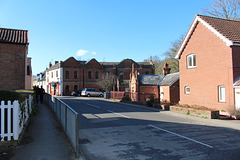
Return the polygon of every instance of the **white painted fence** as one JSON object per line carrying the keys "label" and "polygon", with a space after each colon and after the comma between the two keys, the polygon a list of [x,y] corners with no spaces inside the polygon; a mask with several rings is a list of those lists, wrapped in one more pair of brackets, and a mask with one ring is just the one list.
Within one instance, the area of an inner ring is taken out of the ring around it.
{"label": "white painted fence", "polygon": [[30,94],[29,96],[30,97],[23,102],[20,105],[18,101],[14,101],[11,105],[11,101],[8,101],[6,106],[4,101],[1,101],[0,110],[1,108],[1,114],[0,118],[1,122],[1,128],[0,126],[1,132],[0,130],[1,136],[0,134],[1,140],[1,141],[5,141],[18,140],[19,137],[22,132],[24,126],[27,122],[32,111],[32,104],[33,98]]}

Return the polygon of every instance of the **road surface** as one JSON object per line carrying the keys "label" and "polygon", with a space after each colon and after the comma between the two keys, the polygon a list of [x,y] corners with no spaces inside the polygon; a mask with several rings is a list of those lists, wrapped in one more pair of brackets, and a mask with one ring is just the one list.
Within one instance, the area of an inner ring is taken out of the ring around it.
{"label": "road surface", "polygon": [[79,141],[81,150],[86,158],[86,159],[97,160],[150,160],[158,160],[165,159],[170,160],[183,159],[181,160],[200,159],[235,159],[239,160],[240,154],[240,132],[239,130],[210,125],[207,122],[212,120],[201,121],[197,120],[200,118],[193,119],[188,116],[178,116],[165,111],[158,112],[140,108],[138,108],[122,103],[105,101],[103,98],[82,97],[59,97],[66,103],[79,113]]}

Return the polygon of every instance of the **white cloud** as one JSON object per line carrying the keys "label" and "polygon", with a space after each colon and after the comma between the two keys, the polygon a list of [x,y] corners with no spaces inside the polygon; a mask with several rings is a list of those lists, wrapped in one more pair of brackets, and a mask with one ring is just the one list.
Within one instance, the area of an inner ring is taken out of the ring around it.
{"label": "white cloud", "polygon": [[89,52],[88,50],[79,49],[77,52],[77,56],[80,56],[78,57],[83,56]]}
{"label": "white cloud", "polygon": [[92,51],[91,53],[92,55],[96,55],[96,52]]}

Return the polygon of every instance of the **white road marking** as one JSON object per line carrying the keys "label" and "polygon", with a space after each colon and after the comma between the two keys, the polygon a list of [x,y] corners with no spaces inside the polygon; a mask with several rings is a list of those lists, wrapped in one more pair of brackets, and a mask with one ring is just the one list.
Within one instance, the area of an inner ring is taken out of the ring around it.
{"label": "white road marking", "polygon": [[207,144],[203,143],[193,139],[183,136],[173,132],[160,128],[156,126],[152,125],[149,124],[149,126],[159,130],[165,131],[166,132],[180,137],[194,142],[205,146],[211,148],[212,148],[214,147]]}
{"label": "white road marking", "polygon": [[125,118],[131,119],[131,118],[121,114],[115,112],[110,110],[107,110],[107,111],[118,115],[122,117],[126,117]]}
{"label": "white road marking", "polygon": [[98,106],[92,104],[86,103],[87,105],[100,109],[98,108],[102,108]]}

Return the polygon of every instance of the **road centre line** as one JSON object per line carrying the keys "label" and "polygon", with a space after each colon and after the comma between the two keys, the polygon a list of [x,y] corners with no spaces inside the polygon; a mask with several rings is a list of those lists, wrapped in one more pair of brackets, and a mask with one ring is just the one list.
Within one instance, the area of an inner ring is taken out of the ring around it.
{"label": "road centre line", "polygon": [[121,114],[115,112],[110,110],[107,110],[107,111],[118,115],[122,117],[126,117],[125,118],[131,119],[131,118]]}
{"label": "road centre line", "polygon": [[102,108],[98,106],[92,104],[86,103],[87,105],[100,109],[98,108]]}
{"label": "road centre line", "polygon": [[205,146],[211,148],[212,148],[214,147],[207,144],[203,143],[193,139],[186,137],[176,133],[163,129],[153,125],[149,124],[148,126],[152,127],[156,129],[161,130],[168,133],[175,135],[180,137],[194,142]]}

